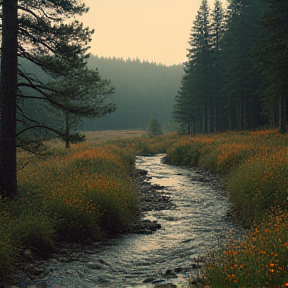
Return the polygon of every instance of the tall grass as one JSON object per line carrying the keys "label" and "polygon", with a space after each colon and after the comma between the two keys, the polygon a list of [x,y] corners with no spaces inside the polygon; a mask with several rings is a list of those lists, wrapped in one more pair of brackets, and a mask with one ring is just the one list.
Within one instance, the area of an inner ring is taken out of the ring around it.
{"label": "tall grass", "polygon": [[225,182],[227,194],[243,224],[251,227],[250,232],[246,239],[237,242],[232,239],[229,245],[210,254],[205,272],[210,286],[214,288],[236,287],[247,288],[278,287],[276,288],[288,287],[288,205],[288,192],[287,188],[288,166],[288,135],[280,135],[275,131],[258,131],[256,132],[232,132],[207,136],[199,135],[180,137],[167,151],[170,162],[174,164],[195,165],[221,175]]}
{"label": "tall grass", "polygon": [[106,231],[112,232],[116,232],[129,222],[135,208],[136,198],[135,188],[129,180],[129,174],[131,171],[131,162],[133,157],[130,150],[125,154],[124,150],[119,148],[119,154],[116,146],[103,146],[89,147],[83,146],[81,150],[71,151],[69,154],[50,158],[44,162],[34,163],[19,173],[19,183],[23,192],[29,194],[53,221],[56,235],[62,239],[74,241],[82,241],[89,238],[96,240],[100,240]]}
{"label": "tall grass", "polygon": [[271,130],[267,131],[245,132],[229,132],[220,134],[183,136],[171,135],[159,137],[152,139],[138,139],[127,142],[122,142],[122,147],[134,147],[138,153],[161,153],[165,152],[170,163],[177,165],[196,166],[218,174],[222,177],[226,186],[227,194],[244,226],[250,227],[249,233],[246,238],[237,241],[232,238],[229,244],[209,253],[204,271],[208,287],[219,288],[261,288],[265,287],[282,288],[288,287],[288,192],[287,188],[288,166],[288,135],[279,135],[276,131]]}
{"label": "tall grass", "polygon": [[205,273],[209,280],[211,287],[215,288],[250,287],[260,288],[264,287],[283,288],[288,287],[288,215],[287,211],[282,211],[279,207],[265,215],[261,224],[255,226],[250,231],[249,235],[243,241],[235,241],[232,237],[229,244],[221,249],[210,254],[208,260],[209,264],[206,266]]}
{"label": "tall grass", "polygon": [[0,275],[8,273],[22,250],[28,248],[38,252],[53,251],[56,242],[64,240],[78,242],[103,239],[108,233],[117,233],[128,223],[136,209],[136,189],[128,176],[133,168],[136,154],[166,153],[171,164],[197,166],[220,175],[225,183],[228,196],[244,224],[251,227],[250,232],[246,239],[239,242],[233,240],[226,246],[210,254],[205,272],[211,287],[232,287],[255,288],[270,287],[279,288],[288,287],[288,233],[287,191],[288,159],[288,136],[279,134],[275,130],[251,132],[230,132],[219,134],[183,136],[172,134],[149,138],[145,136],[132,139],[122,139],[103,145],[98,140],[93,143],[74,145],[70,150],[53,147],[45,151],[45,160],[34,159],[23,169],[18,172],[19,194],[15,202],[10,203],[0,202]]}
{"label": "tall grass", "polygon": [[[38,255],[47,256],[55,249],[55,243],[62,241],[82,242],[100,240],[112,233],[118,233],[128,224],[137,209],[137,193],[135,185],[130,179],[130,174],[134,168],[135,154],[132,149],[124,149],[115,145],[102,145],[81,144],[73,145],[72,149],[52,148],[45,151],[45,157],[39,158],[34,157],[25,167],[18,172],[18,197],[12,202],[1,201],[0,220],[0,276],[10,272],[14,264],[20,256],[21,251],[28,248]],[[21,161],[25,158],[21,155]]]}
{"label": "tall grass", "polygon": [[284,200],[288,197],[287,187],[288,163],[288,152],[287,148],[288,141],[288,137],[277,134],[275,131],[261,131],[257,132],[234,132],[219,134],[215,134],[208,136],[200,135],[181,137],[166,151],[172,164],[191,165],[199,167],[221,175],[227,184],[227,190],[231,201],[240,213],[244,221],[250,224],[262,215],[263,211],[275,205],[282,205]]}

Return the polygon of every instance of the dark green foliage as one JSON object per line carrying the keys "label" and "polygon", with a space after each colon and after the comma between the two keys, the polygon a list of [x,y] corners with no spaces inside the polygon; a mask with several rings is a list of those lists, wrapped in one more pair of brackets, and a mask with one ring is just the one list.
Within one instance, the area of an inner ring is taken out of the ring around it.
{"label": "dark green foliage", "polygon": [[85,142],[85,135],[79,133],[75,133],[70,135],[70,139],[69,139],[72,144],[78,143]]}
{"label": "dark green foliage", "polygon": [[254,129],[265,123],[262,115],[261,98],[259,91],[260,82],[264,80],[259,76],[259,70],[257,66],[257,55],[263,36],[263,28],[261,24],[264,7],[260,0],[231,0],[225,12],[220,1],[215,1],[214,7],[210,13],[207,1],[203,0],[191,30],[188,53],[188,61],[185,65],[181,86],[177,94],[173,112],[175,120],[186,126],[186,133],[197,132],[209,132],[231,130],[241,130]]}
{"label": "dark green foliage", "polygon": [[31,249],[37,252],[37,254],[44,257],[50,255],[55,249],[53,238],[54,231],[51,224],[50,219],[46,216],[40,213],[36,213],[31,209],[30,213],[25,210],[26,214],[21,214],[17,219],[16,217],[14,221],[11,226],[11,234],[13,241],[19,245],[18,249]]}
{"label": "dark green foliage", "polygon": [[254,64],[255,58],[255,54],[261,40],[261,29],[260,24],[261,12],[259,2],[250,0],[240,1],[230,1],[228,8],[228,13],[229,17],[227,25],[228,28],[223,38],[223,50],[221,54],[222,78],[222,85],[221,90],[226,108],[226,117],[225,122],[228,124],[225,129],[234,130],[241,130],[254,129],[261,124],[259,117],[261,110],[259,95],[257,93],[260,81],[258,72]]}
{"label": "dark green foliage", "polygon": [[[62,1],[45,1],[3,0],[1,4],[1,63],[0,112],[0,192],[4,197],[13,198],[16,193],[16,146],[25,142],[25,146],[29,137],[22,135],[33,129],[47,129],[63,137],[63,132],[26,114],[22,107],[26,100],[37,100],[47,104],[52,105],[58,109],[77,116],[87,116],[100,117],[115,110],[114,104],[105,102],[105,97],[113,91],[109,86],[109,82],[100,78],[98,71],[90,70],[86,67],[86,61],[89,57],[88,44],[94,31],[83,27],[83,24],[76,20],[76,16],[89,11],[81,1],[68,0]],[[37,74],[26,70],[20,65],[24,60],[28,61],[42,69],[50,79],[57,81],[51,85],[39,78]],[[67,140],[67,129],[65,135]],[[16,129],[17,121],[19,125]]]}
{"label": "dark green foliage", "polygon": [[209,132],[212,128],[211,122],[212,120],[211,115],[213,110],[211,98],[212,92],[213,91],[212,82],[208,80],[212,78],[213,67],[212,48],[209,13],[210,13],[207,0],[203,0],[191,30],[189,42],[190,47],[188,50],[188,61],[185,65],[184,71],[185,73],[182,80],[181,87],[176,98],[176,102],[174,106],[174,114],[177,121],[187,123],[187,132],[189,135],[191,131]]}
{"label": "dark green foliage", "polygon": [[262,100],[265,115],[269,117],[270,124],[278,123],[279,130],[281,133],[285,133],[285,126],[287,122],[287,111],[288,89],[288,76],[287,72],[288,56],[287,50],[288,40],[288,2],[284,0],[275,1],[269,0],[261,0],[266,6],[264,17],[262,21],[262,24],[264,28],[264,38],[261,44],[261,48],[258,54],[258,66],[260,69],[263,81],[261,83],[261,87],[260,91],[262,95]]}
{"label": "dark green foliage", "polygon": [[151,137],[159,135],[162,135],[162,130],[161,125],[157,120],[155,117],[151,117],[148,124],[147,128],[149,136]]}
{"label": "dark green foliage", "polygon": [[90,68],[98,67],[101,74],[112,82],[115,89],[115,93],[113,99],[117,107],[115,112],[102,118],[92,119],[84,119],[82,129],[87,131],[100,130],[135,129],[140,129],[145,130],[152,114],[156,116],[163,128],[171,120],[172,116],[171,111],[173,106],[175,93],[177,92],[183,73],[183,69],[182,65],[165,66],[160,64],[155,64],[147,62],[142,62],[138,59],[131,60],[127,60],[112,58],[101,58],[92,55],[88,60],[88,64]]}
{"label": "dark green foliage", "polygon": [[[76,73],[71,77],[63,77],[48,84],[51,90],[48,94],[50,110],[56,117],[57,114],[58,127],[64,127],[57,133],[66,143],[66,148],[69,148],[71,140],[70,134],[80,126],[84,117],[101,117],[107,114],[114,112],[116,108],[114,102],[108,96],[114,92],[114,88],[110,86],[110,82],[101,78],[97,70],[90,70],[86,68],[74,72]],[[50,107],[52,103],[53,108]]]}

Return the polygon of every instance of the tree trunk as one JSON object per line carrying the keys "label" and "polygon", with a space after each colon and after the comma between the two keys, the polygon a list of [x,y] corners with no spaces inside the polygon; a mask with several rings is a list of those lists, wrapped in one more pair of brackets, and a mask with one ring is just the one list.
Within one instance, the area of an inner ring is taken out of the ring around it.
{"label": "tree trunk", "polygon": [[69,121],[69,117],[68,113],[65,113],[66,122],[65,133],[65,146],[67,149],[70,148],[70,136]]}
{"label": "tree trunk", "polygon": [[1,57],[0,108],[0,187],[0,193],[3,198],[13,199],[15,197],[17,188],[16,165],[16,103],[17,81],[17,47],[18,25],[18,17],[17,12],[18,0],[2,0],[2,36]]}
{"label": "tree trunk", "polygon": [[203,115],[203,133],[208,133],[208,109],[206,101],[205,100]]}
{"label": "tree trunk", "polygon": [[286,103],[284,98],[282,94],[279,98],[279,129],[279,133],[284,134],[286,129],[285,130],[286,120]]}
{"label": "tree trunk", "polygon": [[187,122],[187,135],[190,135],[191,133],[191,127],[189,119]]}

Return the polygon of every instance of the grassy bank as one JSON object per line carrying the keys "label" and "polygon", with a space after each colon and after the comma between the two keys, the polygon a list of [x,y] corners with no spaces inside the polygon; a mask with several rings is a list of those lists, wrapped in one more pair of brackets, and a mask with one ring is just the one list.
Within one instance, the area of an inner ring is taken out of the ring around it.
{"label": "grassy bank", "polygon": [[18,197],[12,202],[1,201],[0,224],[0,275],[4,275],[10,272],[15,262],[20,257],[23,250],[28,249],[40,256],[48,256],[55,248],[55,244],[62,241],[73,242],[85,242],[102,240],[109,234],[118,232],[128,224],[136,209],[136,188],[129,177],[134,165],[135,155],[132,149],[118,147],[114,145],[105,145],[98,142],[91,142],[77,145],[73,145],[71,149],[65,149],[57,141],[45,151],[41,157],[32,156],[25,153],[19,153],[19,167],[23,168],[18,171]]}
{"label": "grassy bank", "polygon": [[172,164],[197,166],[213,173],[218,174],[225,180],[227,195],[242,219],[245,226],[261,221],[263,213],[273,207],[287,208],[288,192],[287,193],[288,161],[288,137],[285,135],[281,135],[273,131],[259,131],[257,132],[234,132],[206,136],[202,135],[186,137],[181,137],[170,146],[167,150],[167,154]]}
{"label": "grassy bank", "polygon": [[93,134],[89,132],[88,143],[73,146],[69,149],[64,149],[57,141],[45,151],[45,157],[40,158],[19,154],[19,167],[23,168],[18,171],[19,195],[15,202],[9,203],[1,202],[0,223],[0,275],[7,274],[23,249],[28,249],[49,254],[54,248],[57,241],[64,241],[82,242],[88,240],[101,240],[109,233],[117,233],[128,223],[136,208],[136,190],[129,176],[137,154],[166,153],[171,164],[191,166],[196,166],[220,175],[225,182],[227,194],[244,226],[250,228],[248,237],[239,241],[231,239],[230,243],[209,254],[205,274],[210,287],[228,288],[232,287],[251,288],[273,287],[288,288],[288,214],[287,210],[288,192],[287,188],[288,166],[288,136],[279,134],[275,131],[241,132],[232,132],[219,134],[183,136],[172,134],[149,138],[139,132],[122,133],[116,141],[113,136],[117,135],[113,132]]}
{"label": "grassy bank", "polygon": [[234,207],[235,211],[245,227],[250,227],[248,238],[237,241],[232,238],[228,245],[208,255],[205,273],[209,287],[220,288],[240,287],[245,288],[260,288],[264,287],[283,288],[288,287],[288,200],[287,180],[288,174],[288,135],[279,135],[276,131],[270,130],[268,131],[246,132],[230,132],[220,134],[204,135],[178,136],[173,134],[150,139],[143,139],[139,142],[134,142],[133,147],[140,153],[166,152],[171,164],[187,166],[197,166],[201,168],[220,175],[225,182],[227,195]]}

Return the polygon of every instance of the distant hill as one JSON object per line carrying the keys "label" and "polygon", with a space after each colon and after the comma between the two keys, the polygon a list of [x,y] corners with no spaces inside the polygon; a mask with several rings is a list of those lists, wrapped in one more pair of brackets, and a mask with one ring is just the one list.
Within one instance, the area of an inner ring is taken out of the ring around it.
{"label": "distant hill", "polygon": [[146,62],[142,62],[138,59],[134,60],[127,60],[112,58],[100,58],[96,56],[91,56],[88,61],[89,68],[98,68],[100,75],[104,78],[111,80],[111,84],[115,87],[115,93],[113,97],[116,104],[116,112],[101,118],[91,119],[85,119],[83,125],[80,129],[88,131],[99,130],[132,129],[146,129],[148,123],[151,116],[155,116],[164,128],[172,117],[171,113],[177,91],[180,85],[183,73],[183,65],[168,66]]}

